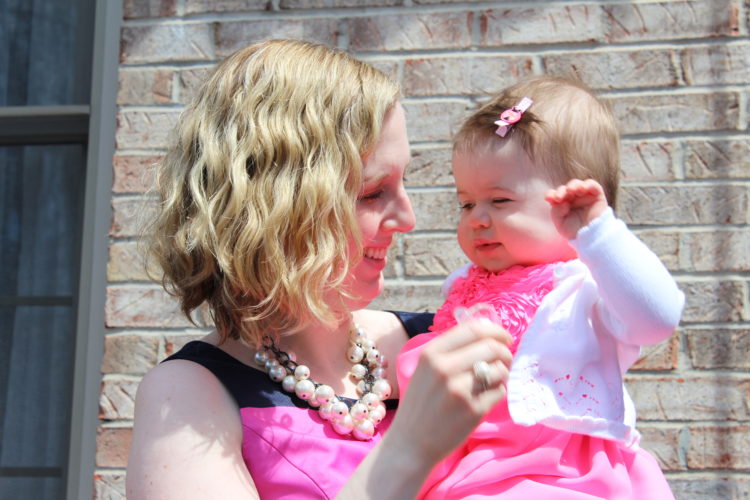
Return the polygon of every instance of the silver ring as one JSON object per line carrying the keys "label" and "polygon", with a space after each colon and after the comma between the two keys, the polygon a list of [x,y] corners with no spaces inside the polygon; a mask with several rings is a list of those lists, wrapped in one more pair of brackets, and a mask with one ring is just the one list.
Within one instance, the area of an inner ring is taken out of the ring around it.
{"label": "silver ring", "polygon": [[474,375],[479,382],[482,386],[484,390],[487,390],[490,383],[490,365],[485,361],[481,360],[474,363],[473,366],[473,371]]}

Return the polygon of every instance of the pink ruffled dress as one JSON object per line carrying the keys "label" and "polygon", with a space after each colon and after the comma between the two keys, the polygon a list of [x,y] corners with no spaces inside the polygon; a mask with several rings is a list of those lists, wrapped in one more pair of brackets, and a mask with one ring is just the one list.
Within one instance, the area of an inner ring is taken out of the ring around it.
{"label": "pink ruffled dress", "polygon": [[[483,420],[463,445],[435,468],[422,489],[419,497],[429,499],[466,499],[477,498],[581,500],[586,499],[629,500],[636,499],[674,499],[673,495],[655,459],[637,445],[627,446],[620,442],[551,428],[543,425],[521,426],[514,423],[509,414],[507,400],[502,400]],[[525,267],[515,266],[495,274],[472,265],[467,276],[456,280],[445,303],[436,313],[431,332],[411,339],[398,357],[398,374],[401,391],[408,390],[408,382],[415,369],[421,350],[426,343],[456,323],[452,313],[457,306],[469,307],[480,302],[494,306],[503,325],[515,339],[511,350],[515,352],[522,337],[546,294],[555,287],[554,270],[558,263]]]}

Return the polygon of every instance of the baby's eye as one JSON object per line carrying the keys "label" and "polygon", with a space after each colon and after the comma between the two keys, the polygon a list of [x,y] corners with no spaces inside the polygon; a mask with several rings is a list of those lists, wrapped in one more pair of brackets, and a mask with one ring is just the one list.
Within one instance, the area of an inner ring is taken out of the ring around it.
{"label": "baby's eye", "polygon": [[468,202],[463,203],[459,202],[459,208],[462,210],[469,210],[473,208],[474,207],[474,203]]}
{"label": "baby's eye", "polygon": [[492,201],[493,204],[501,204],[510,201],[509,199],[505,198],[496,198],[492,199]]}

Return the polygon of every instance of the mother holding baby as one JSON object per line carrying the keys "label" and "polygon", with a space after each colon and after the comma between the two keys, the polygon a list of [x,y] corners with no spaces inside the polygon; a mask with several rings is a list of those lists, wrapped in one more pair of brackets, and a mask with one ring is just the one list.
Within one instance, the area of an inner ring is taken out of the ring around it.
{"label": "mother holding baby", "polygon": [[150,254],[163,271],[163,282],[188,316],[205,301],[216,326],[215,332],[189,345],[146,374],[139,388],[127,478],[127,498],[367,498],[414,498],[433,466],[455,448],[502,397],[510,363],[509,335],[498,326],[479,319],[452,329],[426,348],[406,395],[399,394],[393,361],[409,337],[427,331],[433,315],[362,310],[383,291],[383,270],[394,235],[412,230],[415,217],[402,181],[411,155],[397,85],[376,69],[340,51],[307,42],[276,40],[255,44],[229,56],[216,69],[178,121],[173,144],[159,167],[157,185],[161,207],[149,230]]}

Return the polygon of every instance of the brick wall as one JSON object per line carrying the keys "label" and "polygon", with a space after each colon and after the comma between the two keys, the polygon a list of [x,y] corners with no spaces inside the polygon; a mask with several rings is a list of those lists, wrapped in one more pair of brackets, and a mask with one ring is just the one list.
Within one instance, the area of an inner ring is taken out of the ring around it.
{"label": "brick wall", "polygon": [[750,234],[747,230],[750,187],[750,47],[747,0],[681,1],[564,1],[504,2],[429,0],[124,0],[125,19],[121,37],[119,106],[112,197],[114,216],[110,237],[105,342],[95,485],[95,498],[122,498],[135,390],[142,374],[167,354],[208,330],[191,327],[160,288],[146,281],[136,250],[137,219],[143,215],[142,194],[149,182],[147,168],[163,151],[168,131],[206,73],[221,58],[247,44],[270,36],[314,39],[348,50],[393,75],[403,86],[414,158],[407,179],[418,222],[415,232],[401,237],[391,252],[387,290],[374,306],[415,310],[434,309],[440,302],[438,291],[442,276],[464,260],[452,236],[456,218],[449,167],[449,141],[459,119],[475,106],[482,92],[494,90],[530,75],[576,71],[611,102],[623,134],[622,160],[624,176],[619,213],[667,264],[688,296],[682,326],[669,342],[649,349],[627,380],[638,409],[644,445],[657,456],[679,499],[747,497],[750,493],[750,408],[748,401],[750,358],[749,306]]}

